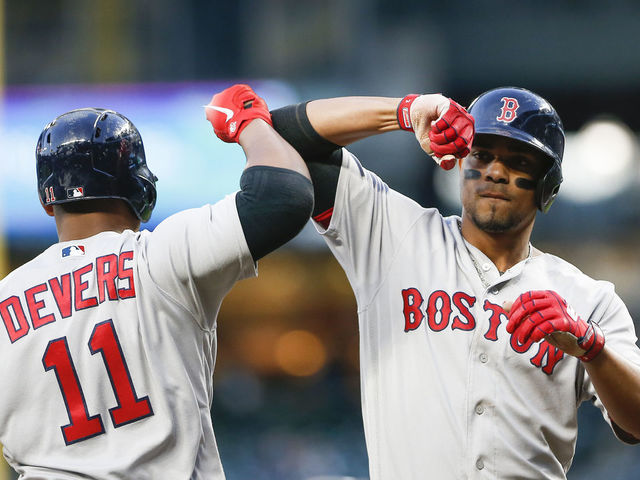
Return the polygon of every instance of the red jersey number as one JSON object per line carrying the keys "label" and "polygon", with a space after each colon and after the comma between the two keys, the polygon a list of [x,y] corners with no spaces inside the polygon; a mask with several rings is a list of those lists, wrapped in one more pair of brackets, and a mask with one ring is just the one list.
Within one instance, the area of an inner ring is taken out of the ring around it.
{"label": "red jersey number", "polygon": [[[127,365],[112,319],[96,325],[91,335],[88,346],[91,354],[101,353],[117,403],[117,405],[109,410],[112,422],[115,428],[134,422],[153,415],[151,403],[148,397],[138,398]],[[54,370],[69,417],[70,423],[61,427],[64,442],[68,445],[94,437],[106,432],[100,414],[90,415],[68,345],[66,336],[49,342],[42,359],[45,371]]]}

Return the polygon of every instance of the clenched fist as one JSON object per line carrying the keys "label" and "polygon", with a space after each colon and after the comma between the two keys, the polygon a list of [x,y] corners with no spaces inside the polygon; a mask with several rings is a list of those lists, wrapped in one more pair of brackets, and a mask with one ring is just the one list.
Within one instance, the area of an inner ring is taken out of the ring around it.
{"label": "clenched fist", "polygon": [[537,342],[543,339],[570,355],[575,356],[586,362],[590,361],[598,355],[603,349],[605,340],[601,329],[597,324],[589,320],[585,321],[574,311],[560,295],[553,291],[531,291],[524,293],[513,303],[508,314],[509,319],[506,330],[516,338],[521,345],[530,340]]}
{"label": "clenched fist", "polygon": [[426,95],[407,95],[400,103],[397,110],[398,122],[401,128],[405,130],[414,131],[421,148],[433,158],[443,169],[448,170],[454,167],[457,159],[461,159],[467,156],[472,143],[475,131],[473,117],[462,107],[452,100],[439,94],[430,94]]}

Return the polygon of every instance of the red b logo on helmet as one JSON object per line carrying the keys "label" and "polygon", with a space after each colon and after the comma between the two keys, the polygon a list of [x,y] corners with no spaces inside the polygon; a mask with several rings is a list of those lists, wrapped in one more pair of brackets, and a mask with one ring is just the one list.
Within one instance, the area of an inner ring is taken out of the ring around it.
{"label": "red b logo on helmet", "polygon": [[500,121],[507,123],[512,122],[517,116],[517,109],[519,108],[519,104],[516,98],[508,97],[502,97],[501,100],[503,103],[500,114],[495,120]]}

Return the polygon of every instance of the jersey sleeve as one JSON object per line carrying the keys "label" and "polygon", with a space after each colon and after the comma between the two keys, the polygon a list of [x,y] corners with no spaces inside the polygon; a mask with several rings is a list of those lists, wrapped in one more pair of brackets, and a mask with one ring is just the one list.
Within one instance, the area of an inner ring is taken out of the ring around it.
{"label": "jersey sleeve", "polygon": [[374,296],[384,277],[403,239],[416,221],[426,211],[419,204],[391,189],[374,173],[365,169],[354,155],[343,148],[342,162],[331,219],[326,230],[320,223],[314,222],[317,230],[323,235],[330,249],[343,268],[354,291],[359,308],[364,308]]}
{"label": "jersey sleeve", "polygon": [[591,319],[599,324],[602,329],[605,336],[606,345],[636,365],[640,366],[640,350],[637,345],[637,338],[633,320],[628,310],[621,299],[613,290],[613,284],[606,282],[608,293],[610,300],[602,314],[597,309],[593,314]]}
{"label": "jersey sleeve", "polygon": [[[603,282],[606,286],[606,293],[608,300],[601,302],[591,315],[590,319],[598,323],[603,331],[605,338],[605,345],[634,364],[640,366],[640,350],[637,345],[637,339],[633,321],[626,307],[621,299],[613,290],[613,285],[607,282]],[[601,412],[605,421],[611,426],[614,433],[620,440],[628,442],[613,426],[605,407],[600,400],[588,375],[585,370],[581,400],[590,400]]]}
{"label": "jersey sleeve", "polygon": [[214,326],[216,316],[223,298],[237,281],[257,275],[257,270],[243,233],[236,206],[235,193],[212,205],[207,205],[200,208],[186,210],[173,215],[164,220],[147,237],[145,244],[145,252],[150,278],[166,296],[181,304],[190,311],[203,328],[208,329]]}

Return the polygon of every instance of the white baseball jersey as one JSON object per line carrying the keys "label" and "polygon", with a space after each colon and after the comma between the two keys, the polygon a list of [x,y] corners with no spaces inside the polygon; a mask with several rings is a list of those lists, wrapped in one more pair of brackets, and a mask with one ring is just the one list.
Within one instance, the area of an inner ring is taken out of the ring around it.
{"label": "white baseball jersey", "polygon": [[371,480],[475,479],[564,479],[572,461],[577,433],[577,405],[586,400],[593,401],[610,421],[580,361],[545,342],[518,345],[506,331],[507,316],[500,305],[529,290],[556,290],[583,318],[598,321],[605,335],[607,346],[640,365],[640,354],[631,317],[610,283],[591,279],[566,262],[548,253],[529,257],[501,275],[489,259],[461,237],[459,216],[443,218],[436,209],[426,209],[387,187],[376,175],[364,169],[355,157],[345,150],[331,223],[326,231],[316,225],[345,271],[356,296],[359,315],[362,405]]}
{"label": "white baseball jersey", "polygon": [[23,479],[73,479],[198,480],[224,479],[210,416],[216,345],[216,318],[222,299],[236,281],[256,274],[256,269],[246,243],[235,205],[235,194],[215,204],[178,213],[159,224],[153,232],[104,232],[82,240],[55,244],[0,282],[0,437],[6,459]]}

